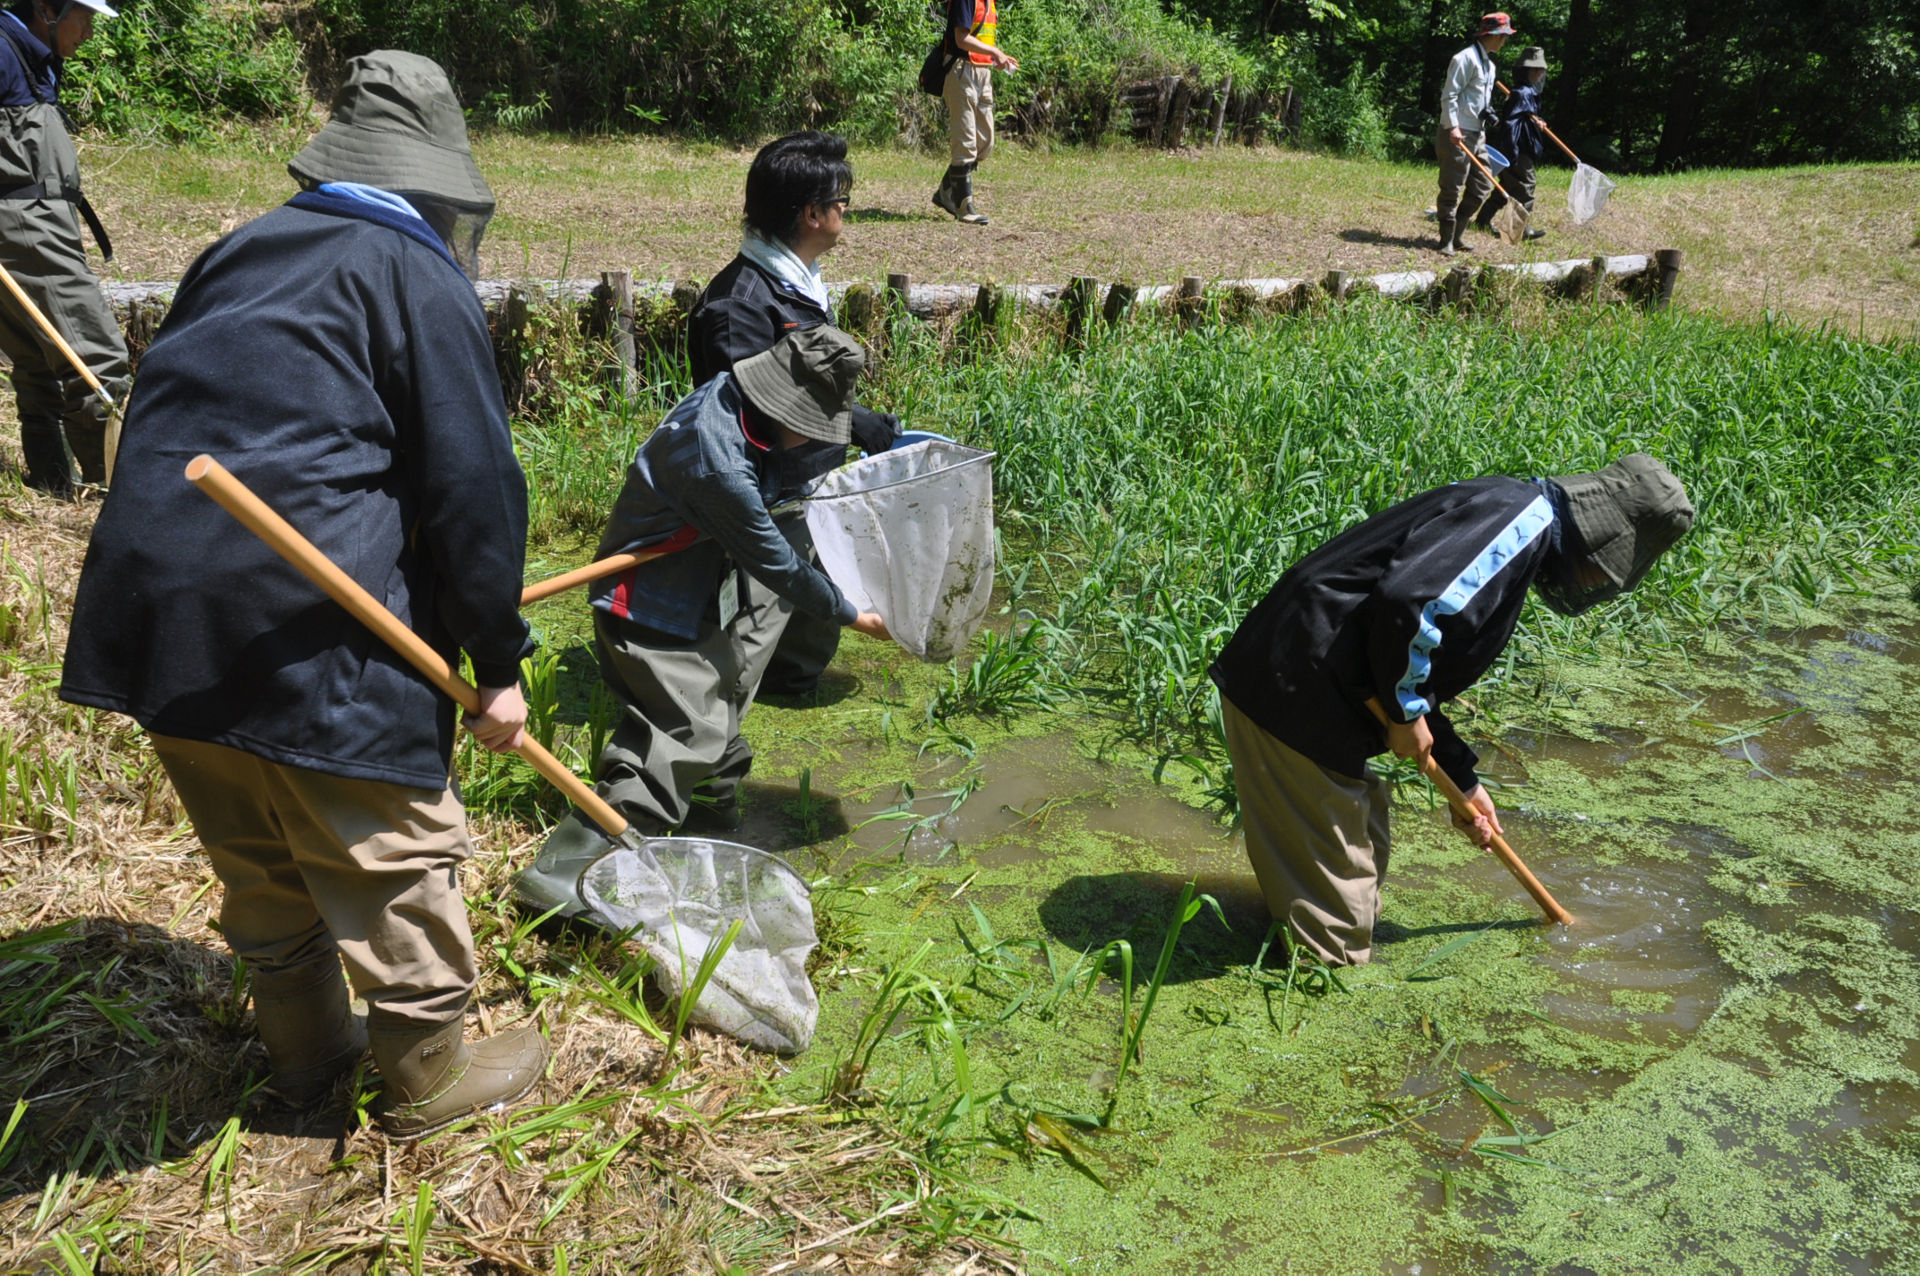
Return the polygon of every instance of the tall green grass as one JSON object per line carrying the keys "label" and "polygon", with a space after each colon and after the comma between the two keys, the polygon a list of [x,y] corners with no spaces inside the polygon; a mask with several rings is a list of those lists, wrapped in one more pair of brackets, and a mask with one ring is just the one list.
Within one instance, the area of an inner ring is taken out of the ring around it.
{"label": "tall green grass", "polygon": [[1163,757],[1207,766],[1221,754],[1207,665],[1231,631],[1291,561],[1370,514],[1433,486],[1485,474],[1548,475],[1598,467],[1632,449],[1659,455],[1683,478],[1700,514],[1694,529],[1631,598],[1573,623],[1531,606],[1498,676],[1511,676],[1544,651],[1584,646],[1612,633],[1662,643],[1728,620],[1763,622],[1860,586],[1876,567],[1913,575],[1920,510],[1920,353],[1774,323],[1733,325],[1700,316],[1568,307],[1531,320],[1434,314],[1400,304],[1365,300],[1334,312],[1184,332],[1156,320],[1100,338],[1079,354],[1032,346],[989,357],[949,358],[928,335],[898,328],[879,397],[917,426],[954,429],[965,441],[994,449],[1006,578],[1023,587],[1015,603],[1042,616],[1053,681],[1111,702],[1129,728]]}

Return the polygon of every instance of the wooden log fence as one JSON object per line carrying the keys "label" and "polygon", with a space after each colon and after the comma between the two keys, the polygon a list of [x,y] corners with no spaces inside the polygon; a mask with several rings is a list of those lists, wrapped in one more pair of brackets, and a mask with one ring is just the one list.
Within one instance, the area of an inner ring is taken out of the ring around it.
{"label": "wooden log fence", "polygon": [[[1410,270],[1364,275],[1333,268],[1317,280],[1291,277],[1207,281],[1190,275],[1173,284],[1147,285],[1077,276],[1066,284],[915,283],[906,273],[890,273],[880,289],[867,282],[827,285],[840,324],[873,343],[882,340],[886,323],[896,314],[935,321],[971,314],[970,323],[983,334],[997,332],[1008,310],[1061,311],[1068,344],[1085,344],[1097,323],[1112,327],[1148,307],[1167,310],[1184,326],[1195,326],[1216,310],[1229,318],[1263,309],[1298,312],[1371,294],[1387,299],[1464,307],[1477,305],[1500,283],[1538,286],[1554,297],[1589,303],[1612,296],[1662,311],[1669,305],[1684,262],[1680,250],[1665,249],[1650,253],[1531,263],[1456,264],[1445,270]],[[624,395],[639,394],[643,343],[657,340],[662,320],[674,327],[696,304],[700,289],[690,281],[644,281],[617,270],[593,280],[477,281],[475,291],[495,322],[495,339],[504,381],[515,388],[525,362],[524,341],[534,304],[574,304],[587,328],[610,342],[609,382]],[[103,287],[125,326],[136,358],[143,351],[173,295],[173,283],[105,283]],[[638,319],[643,303],[651,317],[650,337],[641,338]]]}
{"label": "wooden log fence", "polygon": [[1205,84],[1181,75],[1169,75],[1135,82],[1120,91],[1120,105],[1129,116],[1132,136],[1156,147],[1177,148],[1191,144],[1221,146],[1229,139],[1249,145],[1261,140],[1271,116],[1285,129],[1295,100],[1291,88],[1273,96],[1236,88],[1231,74],[1220,84]]}

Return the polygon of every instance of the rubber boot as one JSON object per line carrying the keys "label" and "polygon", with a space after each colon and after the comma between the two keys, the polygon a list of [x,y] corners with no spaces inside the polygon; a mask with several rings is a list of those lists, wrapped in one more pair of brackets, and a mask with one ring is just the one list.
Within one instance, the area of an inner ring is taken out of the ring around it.
{"label": "rubber boot", "polygon": [[965,165],[951,165],[946,171],[939,186],[932,196],[932,202],[957,219],[962,217],[962,200],[961,185],[966,176],[967,170]]}
{"label": "rubber boot", "polygon": [[464,1016],[436,1026],[423,1026],[408,1020],[388,1019],[376,1009],[369,1025],[373,1052],[382,1076],[385,1100],[378,1122],[391,1139],[412,1140],[430,1135],[478,1111],[510,1104],[528,1094],[543,1074],[549,1053],[547,1043],[533,1027],[517,1028],[469,1045],[464,1039]]}
{"label": "rubber boot", "polygon": [[267,1049],[272,1072],[266,1091],[297,1109],[309,1107],[330,1095],[337,1081],[355,1065],[369,1047],[365,1024],[351,1013],[350,998],[337,953],[329,952],[322,958],[281,970],[250,969],[250,977],[257,1033]]}
{"label": "rubber boot", "polygon": [[73,465],[67,446],[64,431],[57,417],[34,416],[21,419],[21,435],[26,485],[35,490],[61,497],[71,496],[75,488]]}
{"label": "rubber boot", "polygon": [[512,889],[516,904],[536,916],[551,912],[556,919],[565,921],[580,920],[604,929],[617,930],[610,922],[588,906],[578,887],[585,870],[614,847],[604,833],[576,812],[571,813],[556,826],[531,865],[514,876]]}
{"label": "rubber boot", "polygon": [[1463,204],[1456,216],[1451,244],[1456,252],[1473,252],[1473,247],[1464,241],[1466,229],[1471,223],[1471,218],[1476,209]]}
{"label": "rubber boot", "polygon": [[1437,222],[1439,235],[1438,254],[1444,257],[1452,257],[1455,252],[1455,235],[1456,223],[1454,218],[1448,217],[1440,217]]}
{"label": "rubber boot", "polygon": [[967,165],[960,182],[960,210],[956,215],[962,223],[974,225],[988,225],[988,218],[973,207],[972,198],[972,179],[973,165]]}

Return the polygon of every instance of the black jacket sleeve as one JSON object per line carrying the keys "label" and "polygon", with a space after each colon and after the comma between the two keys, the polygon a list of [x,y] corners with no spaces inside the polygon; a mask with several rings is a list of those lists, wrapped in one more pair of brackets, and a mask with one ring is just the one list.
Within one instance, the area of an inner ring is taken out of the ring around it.
{"label": "black jacket sleeve", "polygon": [[1459,501],[1410,530],[1362,610],[1370,689],[1393,720],[1404,723],[1427,714],[1440,764],[1465,790],[1473,787],[1475,757],[1436,709],[1439,702],[1477,680],[1504,646],[1538,560],[1546,525],[1528,517],[1538,497],[1524,489],[1461,494]]}
{"label": "black jacket sleeve", "polygon": [[[521,659],[532,650],[528,626],[519,613],[527,524],[526,482],[515,455],[483,314],[465,281],[439,262],[417,268],[400,291],[410,347],[410,419],[403,424],[403,460],[410,490],[418,501],[413,538],[417,552],[429,557],[440,590],[434,604],[449,633],[472,660],[476,679],[483,686],[515,685]],[[422,277],[430,270],[448,276],[428,287]]]}

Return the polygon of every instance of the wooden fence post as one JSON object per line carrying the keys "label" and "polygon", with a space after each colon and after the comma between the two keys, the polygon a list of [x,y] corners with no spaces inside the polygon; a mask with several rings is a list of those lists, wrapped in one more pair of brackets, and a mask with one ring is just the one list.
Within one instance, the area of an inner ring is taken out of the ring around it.
{"label": "wooden fence post", "polygon": [[1223,86],[1216,92],[1211,123],[1213,149],[1221,148],[1228,103],[1231,97],[1233,86],[1233,75],[1229,74]]}
{"label": "wooden fence post", "polygon": [[1204,308],[1204,280],[1199,276],[1183,276],[1175,300],[1175,314],[1183,327],[1191,328],[1199,322]]}
{"label": "wooden fence post", "polygon": [[1345,300],[1350,289],[1348,270],[1328,270],[1322,282],[1322,289],[1333,300]]}
{"label": "wooden fence post", "polygon": [[1169,122],[1166,144],[1169,148],[1179,148],[1183,146],[1192,104],[1192,87],[1184,77],[1180,77],[1175,84],[1168,109]]}
{"label": "wooden fence post", "polygon": [[986,349],[997,344],[999,337],[999,321],[1003,308],[1004,294],[1000,288],[985,282],[978,287],[973,306],[962,327],[967,339]]}
{"label": "wooden fence post", "polygon": [[1474,276],[1474,267],[1463,263],[1452,265],[1445,275],[1441,285],[1445,303],[1456,308],[1461,307],[1469,297]]}
{"label": "wooden fence post", "polygon": [[858,283],[849,287],[843,295],[840,307],[840,325],[844,330],[864,338],[870,335],[874,325],[876,309],[874,291],[868,283]]}
{"label": "wooden fence post", "polygon": [[1083,344],[1087,325],[1092,311],[1098,286],[1095,277],[1077,276],[1072,278],[1062,297],[1062,307],[1065,314],[1067,343],[1073,345]]}
{"label": "wooden fence post", "polygon": [[702,292],[700,286],[691,280],[681,280],[674,284],[670,294],[672,303],[677,312],[684,316],[690,315],[697,305]]}
{"label": "wooden fence post", "polygon": [[1665,310],[1670,302],[1673,290],[1682,267],[1684,255],[1681,249],[1660,249],[1654,254],[1657,272],[1655,287],[1649,294],[1649,308],[1656,312]]}
{"label": "wooden fence post", "polygon": [[1103,310],[1103,320],[1109,328],[1118,325],[1132,305],[1137,294],[1137,288],[1133,283],[1117,281],[1108,288]]}
{"label": "wooden fence post", "polygon": [[886,290],[889,309],[896,307],[902,312],[907,311],[911,285],[910,275],[903,273],[888,273],[886,283]]}
{"label": "wooden fence post", "polygon": [[631,272],[622,270],[601,273],[602,304],[604,308],[602,332],[612,345],[614,359],[608,368],[609,380],[624,397],[632,397],[637,379],[634,374],[636,358],[634,303]]}
{"label": "wooden fence post", "polygon": [[502,381],[503,396],[510,410],[517,409],[524,395],[526,367],[526,331],[530,318],[530,309],[526,292],[517,285],[509,288],[504,300],[495,331],[496,366]]}

